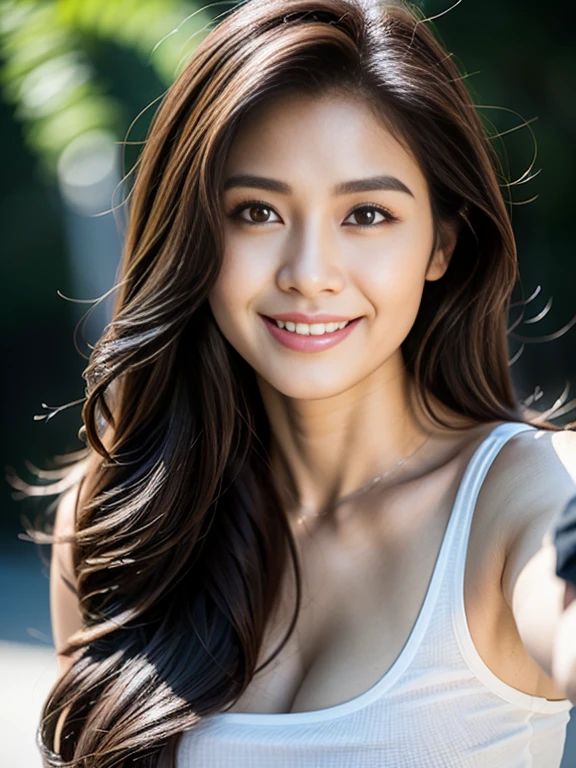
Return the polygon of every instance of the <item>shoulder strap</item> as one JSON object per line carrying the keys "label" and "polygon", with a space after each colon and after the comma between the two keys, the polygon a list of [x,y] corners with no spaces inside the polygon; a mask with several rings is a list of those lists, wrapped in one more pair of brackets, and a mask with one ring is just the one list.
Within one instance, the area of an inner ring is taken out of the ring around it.
{"label": "shoulder strap", "polygon": [[514,436],[522,432],[538,429],[532,425],[524,423],[506,422],[496,427],[484,440],[476,450],[465,471],[457,494],[452,513],[456,519],[455,524],[456,552],[454,564],[454,585],[458,593],[463,592],[466,560],[469,538],[473,516],[477,500],[484,480],[494,460],[504,445]]}

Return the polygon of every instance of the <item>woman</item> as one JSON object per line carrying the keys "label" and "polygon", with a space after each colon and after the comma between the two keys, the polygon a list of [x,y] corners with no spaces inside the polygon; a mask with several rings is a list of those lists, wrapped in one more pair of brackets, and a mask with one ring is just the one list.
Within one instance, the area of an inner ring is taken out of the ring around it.
{"label": "woman", "polygon": [[517,275],[515,241],[499,186],[497,160],[457,68],[430,29],[407,5],[353,0],[250,0],[231,13],[201,43],[157,113],[137,169],[113,318],[90,358],[83,416],[88,444],[86,456],[72,467],[57,513],[51,587],[54,632],[62,673],[45,706],[41,735],[45,765],[106,767],[114,765],[241,766],[559,766],[574,689],[572,644],[559,641],[570,595],[556,574],[551,528],[576,489],[575,437],[521,411],[511,385],[506,340],[507,311]]}

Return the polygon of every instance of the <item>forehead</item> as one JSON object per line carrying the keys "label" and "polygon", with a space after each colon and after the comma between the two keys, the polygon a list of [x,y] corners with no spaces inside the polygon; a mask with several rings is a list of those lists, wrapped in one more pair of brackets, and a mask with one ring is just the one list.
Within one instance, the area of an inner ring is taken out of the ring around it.
{"label": "forehead", "polygon": [[286,180],[290,179],[317,177],[323,179],[326,185],[349,178],[358,178],[379,173],[393,173],[415,191],[426,189],[426,181],[416,159],[394,136],[375,112],[365,101],[348,94],[332,93],[321,96],[285,92],[252,109],[240,122],[227,161],[227,173],[257,172]]}

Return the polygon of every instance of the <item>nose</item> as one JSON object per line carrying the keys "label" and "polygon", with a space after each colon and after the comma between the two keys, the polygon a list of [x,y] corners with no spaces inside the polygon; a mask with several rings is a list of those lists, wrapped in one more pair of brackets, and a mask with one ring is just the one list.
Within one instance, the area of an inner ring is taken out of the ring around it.
{"label": "nose", "polygon": [[344,288],[345,282],[338,245],[334,234],[330,232],[328,224],[324,226],[317,220],[294,227],[289,240],[286,245],[285,256],[277,273],[277,282],[280,289],[286,292],[298,292],[309,299],[324,291],[338,293]]}

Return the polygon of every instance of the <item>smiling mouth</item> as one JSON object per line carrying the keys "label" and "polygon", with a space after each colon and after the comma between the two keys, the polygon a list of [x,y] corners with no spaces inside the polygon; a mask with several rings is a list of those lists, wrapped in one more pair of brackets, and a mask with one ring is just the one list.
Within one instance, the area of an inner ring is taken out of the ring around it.
{"label": "smiling mouth", "polygon": [[342,330],[357,318],[351,320],[339,322],[315,323],[305,323],[277,320],[271,317],[265,316],[270,322],[275,324],[277,328],[293,334],[305,336],[321,336],[333,333],[337,331]]}

